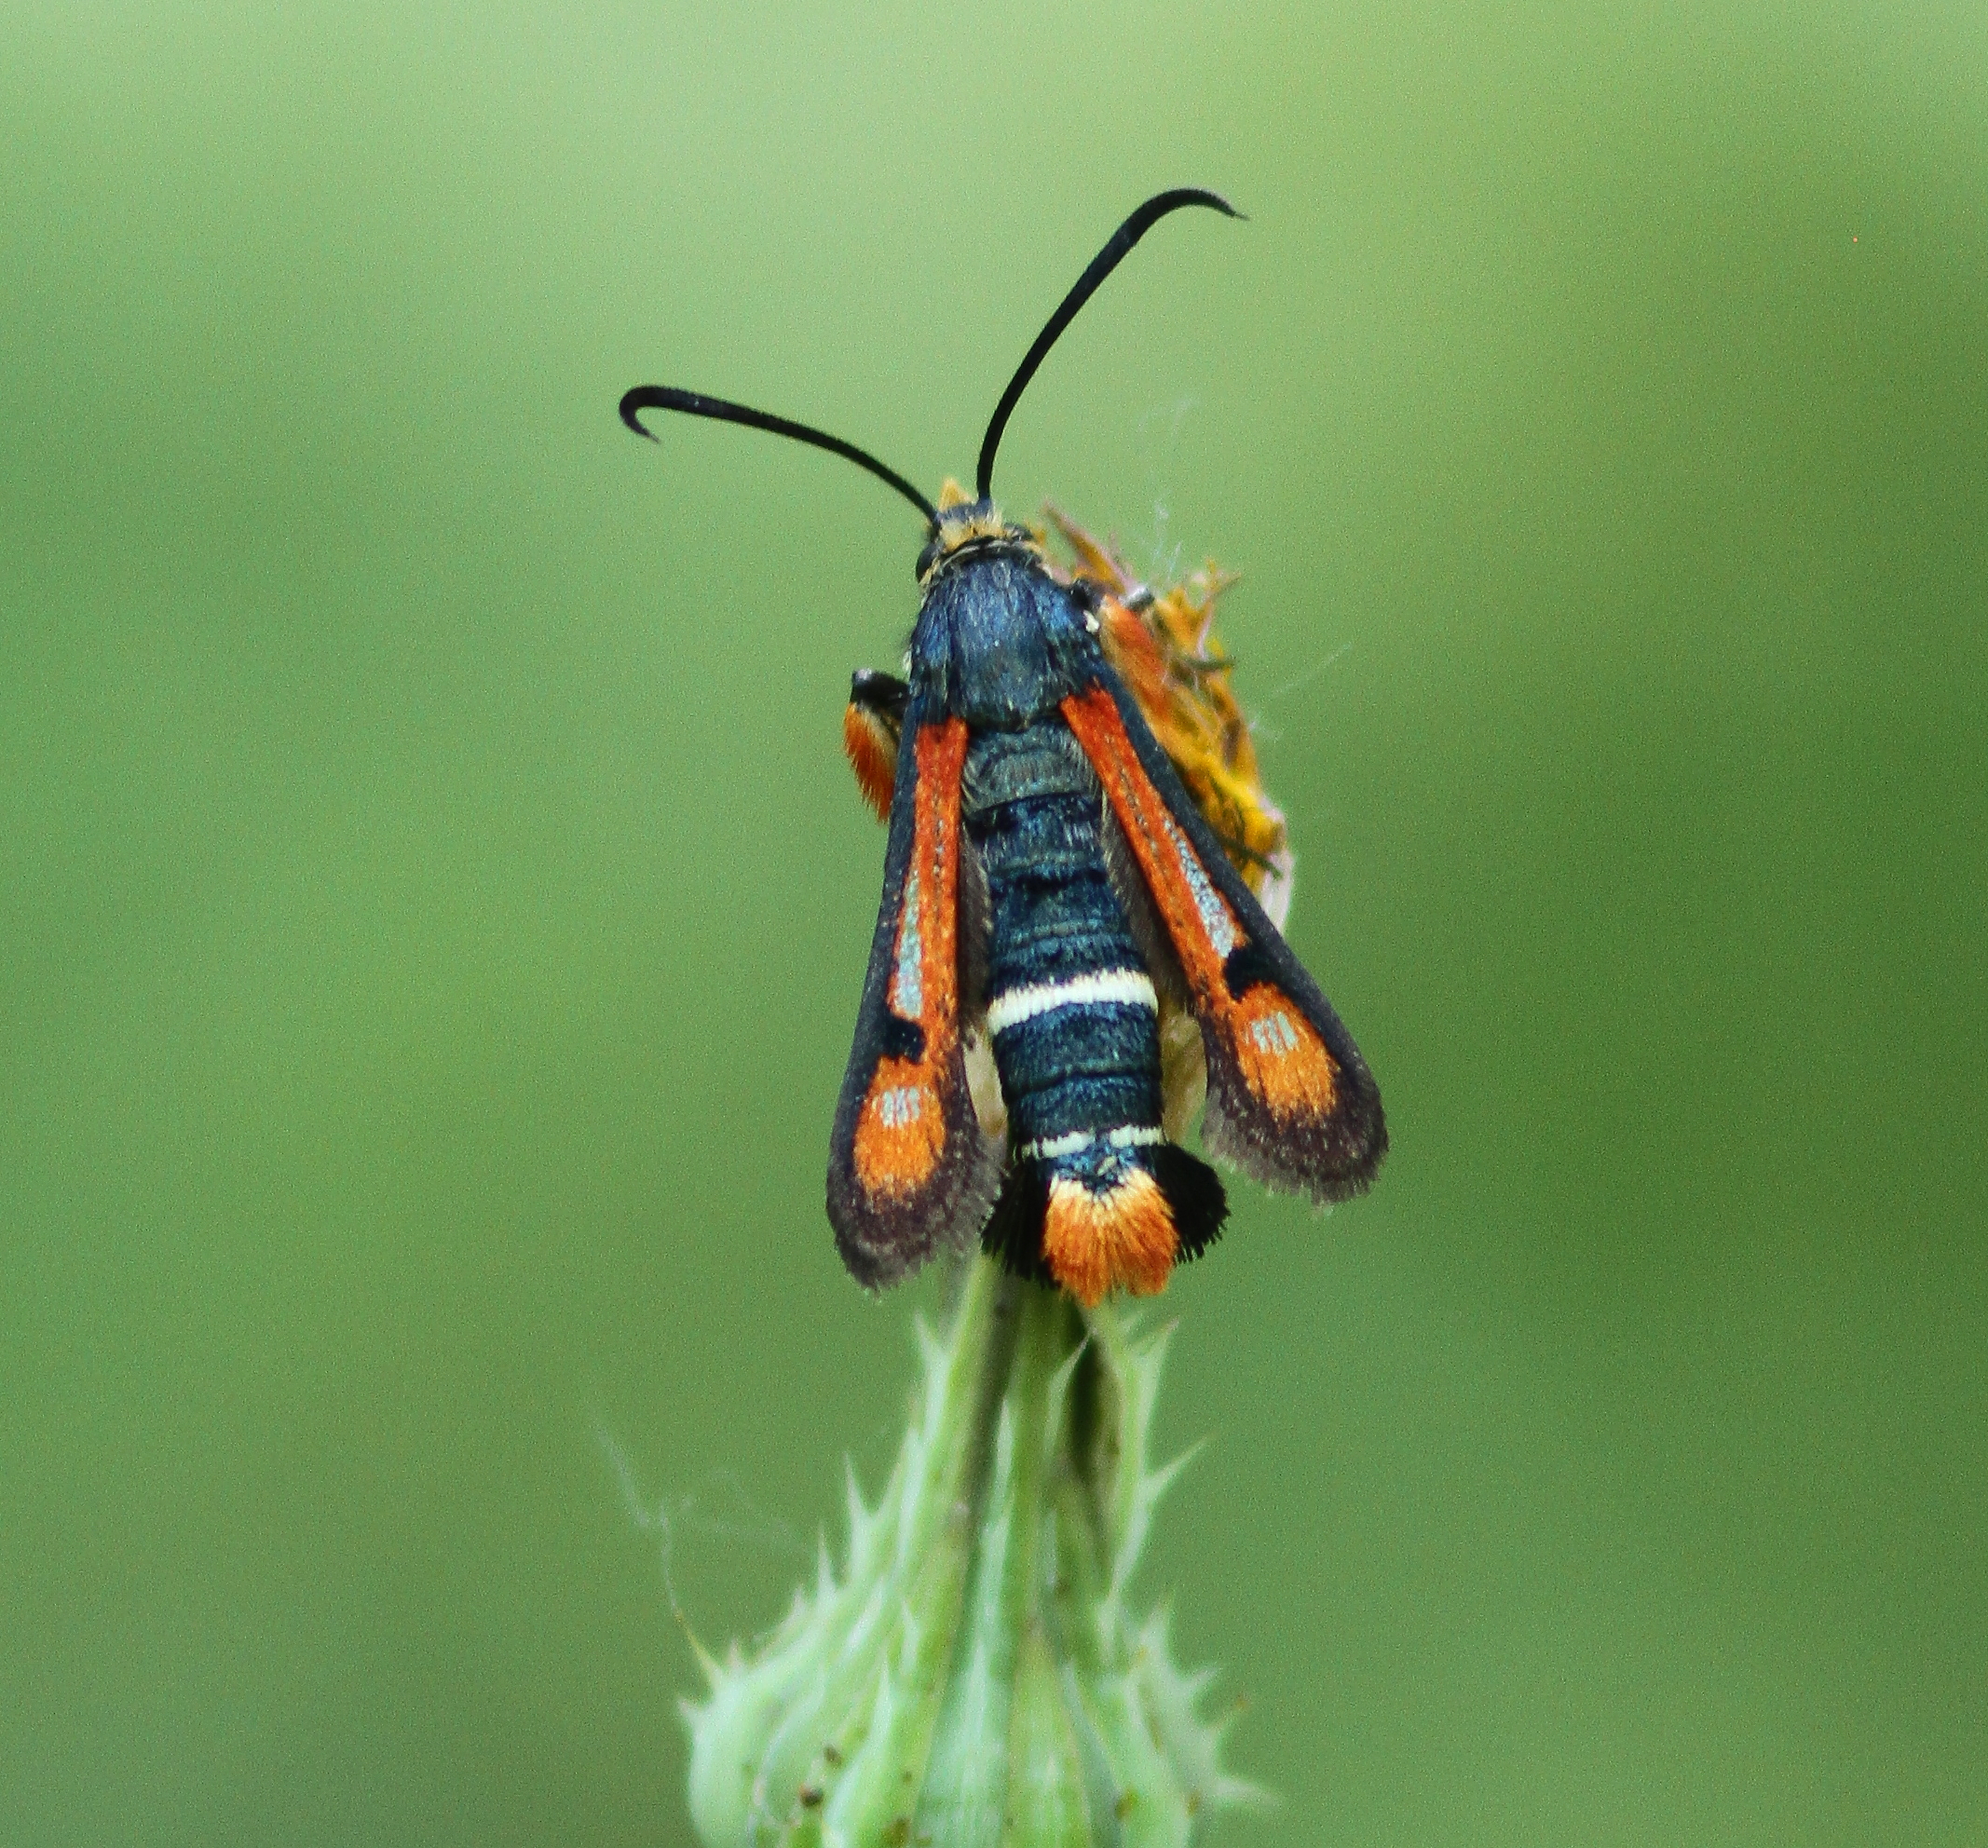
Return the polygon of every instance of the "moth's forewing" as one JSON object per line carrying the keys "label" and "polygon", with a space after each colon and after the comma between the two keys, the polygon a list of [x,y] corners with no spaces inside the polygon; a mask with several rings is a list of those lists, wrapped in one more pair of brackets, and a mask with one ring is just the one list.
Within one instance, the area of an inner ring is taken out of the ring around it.
{"label": "moth's forewing", "polygon": [[1003,1148],[983,1132],[974,1106],[963,1053],[960,976],[961,897],[960,783],[969,732],[958,717],[921,721],[914,709],[897,756],[882,898],[852,1049],[837,1112],[827,1184],[828,1211],[843,1259],[859,1280],[874,1288],[896,1282],[943,1247],[967,1245],[981,1230],[999,1188]]}
{"label": "moth's forewing", "polygon": [[1208,1071],[1204,1138],[1209,1148],[1273,1187],[1302,1192],[1322,1203],[1365,1191],[1386,1148],[1386,1132],[1377,1088],[1349,1032],[1258,903],[1199,814],[1123,685],[1107,668],[1088,688],[1062,702],[1064,715],[1096,769],[1184,979],[1189,1004],[1201,1028]]}

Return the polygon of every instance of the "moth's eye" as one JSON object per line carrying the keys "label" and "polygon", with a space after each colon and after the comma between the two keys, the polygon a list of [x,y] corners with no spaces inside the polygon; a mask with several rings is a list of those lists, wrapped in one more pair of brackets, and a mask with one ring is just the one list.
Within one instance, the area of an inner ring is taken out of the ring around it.
{"label": "moth's eye", "polygon": [[915,579],[921,580],[931,568],[938,554],[939,543],[936,538],[926,544],[919,553],[915,567]]}
{"label": "moth's eye", "polygon": [[1096,614],[1101,606],[1103,599],[1102,588],[1094,580],[1080,577],[1071,580],[1068,590],[1073,601],[1087,614]]}

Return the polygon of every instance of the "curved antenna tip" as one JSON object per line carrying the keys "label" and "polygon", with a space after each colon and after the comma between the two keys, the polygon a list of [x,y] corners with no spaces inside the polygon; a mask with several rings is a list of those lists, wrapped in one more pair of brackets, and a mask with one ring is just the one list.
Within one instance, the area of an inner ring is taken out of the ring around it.
{"label": "curved antenna tip", "polygon": [[641,423],[639,414],[648,404],[640,387],[624,393],[618,407],[620,421],[637,435],[654,442],[660,442],[659,439]]}
{"label": "curved antenna tip", "polygon": [[747,427],[805,443],[851,461],[888,485],[917,508],[930,527],[936,532],[939,523],[937,510],[915,486],[878,459],[846,441],[797,422],[686,388],[647,384],[631,388],[620,401],[620,418],[632,430],[652,441],[659,441],[638,419],[641,410],[662,409]]}
{"label": "curved antenna tip", "polygon": [[1008,419],[1034,374],[1071,319],[1155,223],[1185,207],[1206,207],[1232,219],[1243,220],[1246,216],[1219,194],[1202,188],[1176,188],[1147,198],[1113,233],[1045,324],[1004,390],[986,431],[976,469],[976,488],[979,498],[991,498],[994,462]]}

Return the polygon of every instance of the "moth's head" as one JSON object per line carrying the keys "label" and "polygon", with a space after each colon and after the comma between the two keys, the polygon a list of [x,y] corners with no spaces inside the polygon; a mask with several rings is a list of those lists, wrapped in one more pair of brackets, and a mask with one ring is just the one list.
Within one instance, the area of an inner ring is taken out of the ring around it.
{"label": "moth's head", "polygon": [[937,520],[917,561],[917,577],[921,588],[928,588],[939,576],[966,559],[1001,552],[1040,559],[1042,555],[1039,541],[1029,529],[1007,523],[990,497],[972,498],[956,480],[946,479],[937,503]]}

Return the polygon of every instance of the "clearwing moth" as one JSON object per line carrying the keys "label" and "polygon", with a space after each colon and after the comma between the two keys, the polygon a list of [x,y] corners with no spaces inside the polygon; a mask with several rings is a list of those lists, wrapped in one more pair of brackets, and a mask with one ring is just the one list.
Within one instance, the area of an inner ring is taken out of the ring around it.
{"label": "clearwing moth", "polygon": [[993,462],[1009,416],[1051,346],[1088,299],[1155,222],[1185,206],[1241,216],[1215,193],[1181,188],[1151,197],[1116,230],[1049,319],[1005,389],[985,433],[973,497],[948,481],[936,504],[866,451],[803,424],[675,387],[638,386],[620,401],[622,421],[646,437],[640,413],[660,408],[744,425],[829,450],[881,479],[918,509],[926,524],[906,678],[858,673],[844,732],[860,780],[889,820],[882,899],[831,1143],[826,1204],[841,1257],[859,1282],[878,1288],[975,1239],[1016,1273],[1059,1285],[1087,1307],[1116,1287],[1147,1296],[1217,1237],[1227,1210],[1218,1175],[1178,1142],[1187,1126],[1163,1097],[1163,1069],[1197,1033],[1205,1088],[1205,1147],[1270,1186],[1328,1203],[1367,1189],[1387,1146],[1379,1092],[1352,1038],[1251,890],[1281,861],[1282,823],[1267,848],[1230,822],[1219,781],[1155,738],[1166,710],[1135,692],[1142,663],[1118,635],[1134,588],[1100,548],[1062,522],[1081,571],[1058,573],[1035,531],[1005,521],[992,499]]}

